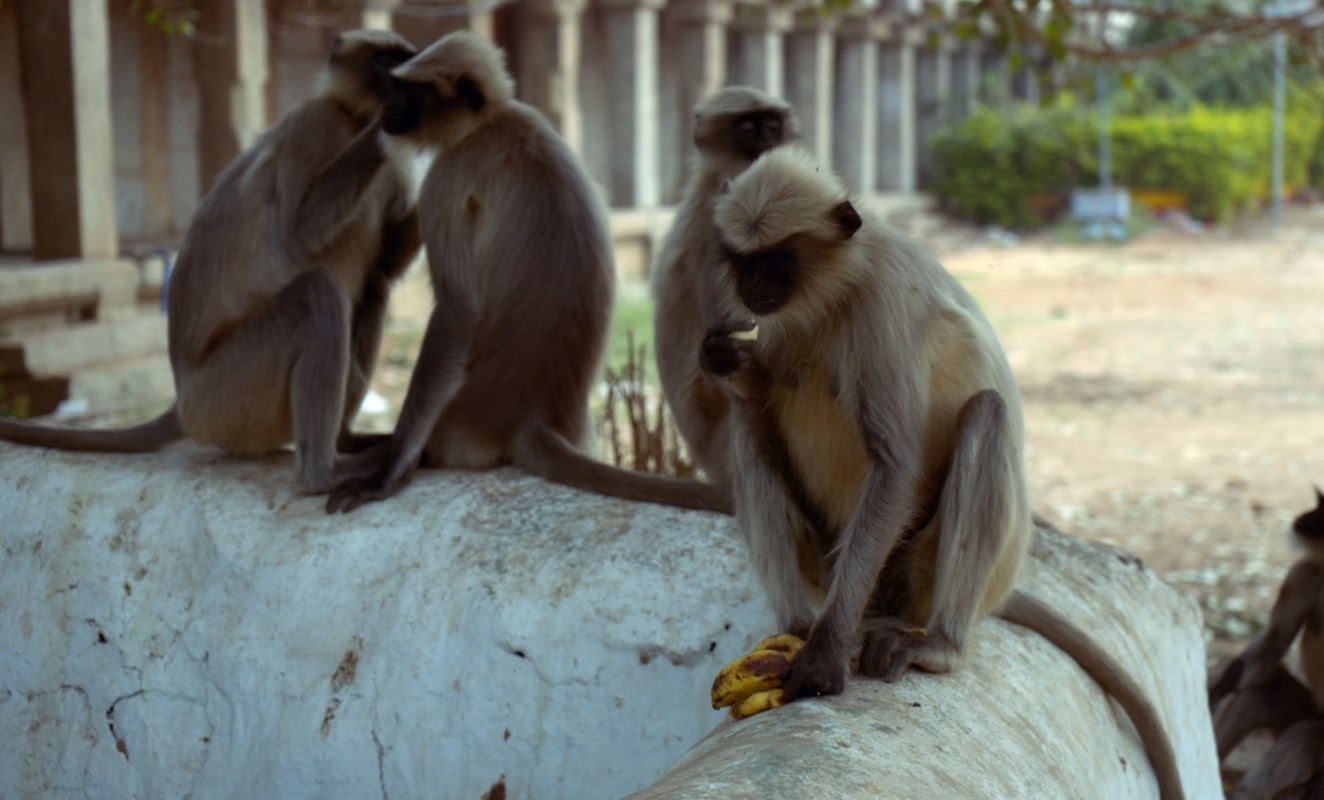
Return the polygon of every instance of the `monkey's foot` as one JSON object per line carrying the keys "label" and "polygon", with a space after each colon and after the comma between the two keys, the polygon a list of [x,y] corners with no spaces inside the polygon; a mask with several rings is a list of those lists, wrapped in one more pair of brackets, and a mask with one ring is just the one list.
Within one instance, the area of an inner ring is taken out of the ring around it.
{"label": "monkey's foot", "polygon": [[332,467],[322,459],[305,459],[302,452],[296,452],[296,471],[298,475],[299,493],[310,496],[325,494],[330,491],[335,484]]}
{"label": "monkey's foot", "polygon": [[367,476],[357,476],[343,477],[331,492],[326,505],[327,513],[349,513],[365,503],[385,499],[399,492],[407,483],[413,472],[412,468],[404,472],[399,478],[392,480],[390,476],[391,465],[389,460]]}
{"label": "monkey's foot", "polygon": [[895,618],[867,619],[858,668],[861,674],[871,677],[879,677],[888,682],[898,681],[911,666],[930,672],[948,672],[958,653],[956,647],[946,636]]}
{"label": "monkey's foot", "polygon": [[730,707],[732,716],[738,720],[785,704],[789,700],[781,688],[781,674],[804,643],[801,639],[789,633],[764,639],[748,654],[731,662],[720,671],[712,686],[711,699],[714,708]]}
{"label": "monkey's foot", "polygon": [[822,646],[822,640],[817,641],[811,636],[804,648],[799,651],[781,676],[784,691],[789,699],[840,694],[844,689],[847,669],[844,656],[836,647]]}
{"label": "monkey's foot", "polygon": [[326,504],[327,513],[349,513],[365,503],[385,499],[395,494],[402,488],[403,482],[392,485],[370,479],[349,479],[341,482],[332,490]]}

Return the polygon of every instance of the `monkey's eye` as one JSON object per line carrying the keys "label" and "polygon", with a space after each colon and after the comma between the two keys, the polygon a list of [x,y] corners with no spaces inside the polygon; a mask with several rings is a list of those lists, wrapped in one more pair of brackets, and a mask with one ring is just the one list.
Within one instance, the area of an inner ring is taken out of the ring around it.
{"label": "monkey's eye", "polygon": [[774,135],[780,135],[782,128],[782,122],[774,117],[769,117],[763,122],[764,133]]}
{"label": "monkey's eye", "polygon": [[758,126],[757,120],[750,118],[740,120],[735,127],[736,133],[745,136],[751,135],[757,132]]}

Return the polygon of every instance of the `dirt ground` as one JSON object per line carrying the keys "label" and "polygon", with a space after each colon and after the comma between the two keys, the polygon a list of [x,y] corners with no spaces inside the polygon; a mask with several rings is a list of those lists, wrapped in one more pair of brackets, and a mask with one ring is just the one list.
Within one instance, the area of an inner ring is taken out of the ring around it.
{"label": "dirt ground", "polygon": [[975,293],[996,327],[1018,377],[1025,403],[1028,461],[1035,507],[1064,530],[1119,546],[1140,556],[1171,583],[1197,599],[1205,613],[1211,662],[1237,651],[1264,623],[1293,553],[1286,531],[1294,516],[1314,504],[1312,484],[1324,481],[1324,207],[1288,209],[1277,232],[1264,218],[1227,230],[1195,234],[1162,222],[1123,244],[1064,242],[1060,234],[1040,234],[1008,247],[990,243],[990,236],[939,234],[935,246],[948,266]]}

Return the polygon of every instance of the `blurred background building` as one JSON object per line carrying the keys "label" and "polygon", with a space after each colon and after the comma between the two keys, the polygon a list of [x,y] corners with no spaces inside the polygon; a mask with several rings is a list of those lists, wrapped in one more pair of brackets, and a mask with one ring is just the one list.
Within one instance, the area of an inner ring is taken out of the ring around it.
{"label": "blurred background building", "polygon": [[[698,100],[724,84],[750,84],[786,98],[800,115],[804,142],[841,172],[858,195],[913,206],[929,175],[926,138],[943,120],[966,115],[983,96],[1035,96],[1034,73],[1009,74],[1004,57],[979,41],[955,36],[946,5],[904,0],[745,3],[728,0],[521,0],[464,3],[430,0],[0,0],[0,343],[0,407],[26,396],[26,414],[49,413],[57,395],[104,394],[157,382],[169,394],[169,369],[112,378],[105,390],[68,388],[81,362],[126,361],[141,349],[164,351],[161,321],[141,312],[160,292],[161,274],[206,189],[227,163],[281,115],[312,94],[335,32],[354,27],[392,28],[422,47],[457,28],[478,30],[505,48],[520,98],[539,108],[581,157],[611,207],[621,269],[642,274],[684,186],[691,150],[691,110]],[[133,345],[135,324],[151,342]],[[68,328],[85,323],[79,345]]]}

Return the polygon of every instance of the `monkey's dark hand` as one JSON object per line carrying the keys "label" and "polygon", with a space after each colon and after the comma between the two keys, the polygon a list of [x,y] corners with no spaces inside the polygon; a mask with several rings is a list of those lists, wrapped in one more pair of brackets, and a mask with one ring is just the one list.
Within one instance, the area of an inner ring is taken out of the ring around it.
{"label": "monkey's dark hand", "polygon": [[393,480],[392,474],[396,462],[388,442],[377,444],[337,465],[337,474],[343,477],[332,490],[326,504],[327,513],[349,513],[365,503],[384,499],[397,493],[408,483],[416,465],[411,465]]}
{"label": "monkey's dark hand", "polygon": [[946,636],[911,624],[903,620],[890,619],[874,620],[865,632],[859,663],[859,673],[871,677],[880,677],[887,682],[896,682],[913,666],[929,672],[948,672],[957,653],[956,648]]}
{"label": "monkey's dark hand", "polygon": [[738,332],[751,331],[757,326],[751,321],[737,323],[723,323],[709,327],[702,344],[700,358],[701,367],[710,374],[717,377],[727,377],[739,372],[750,364],[758,345],[756,341],[734,338],[732,334]]}
{"label": "monkey's dark hand", "polygon": [[798,698],[840,694],[844,690],[846,675],[845,659],[834,648],[817,646],[811,636],[806,644],[795,656],[788,667],[781,674],[782,688],[788,699],[793,700]]}

